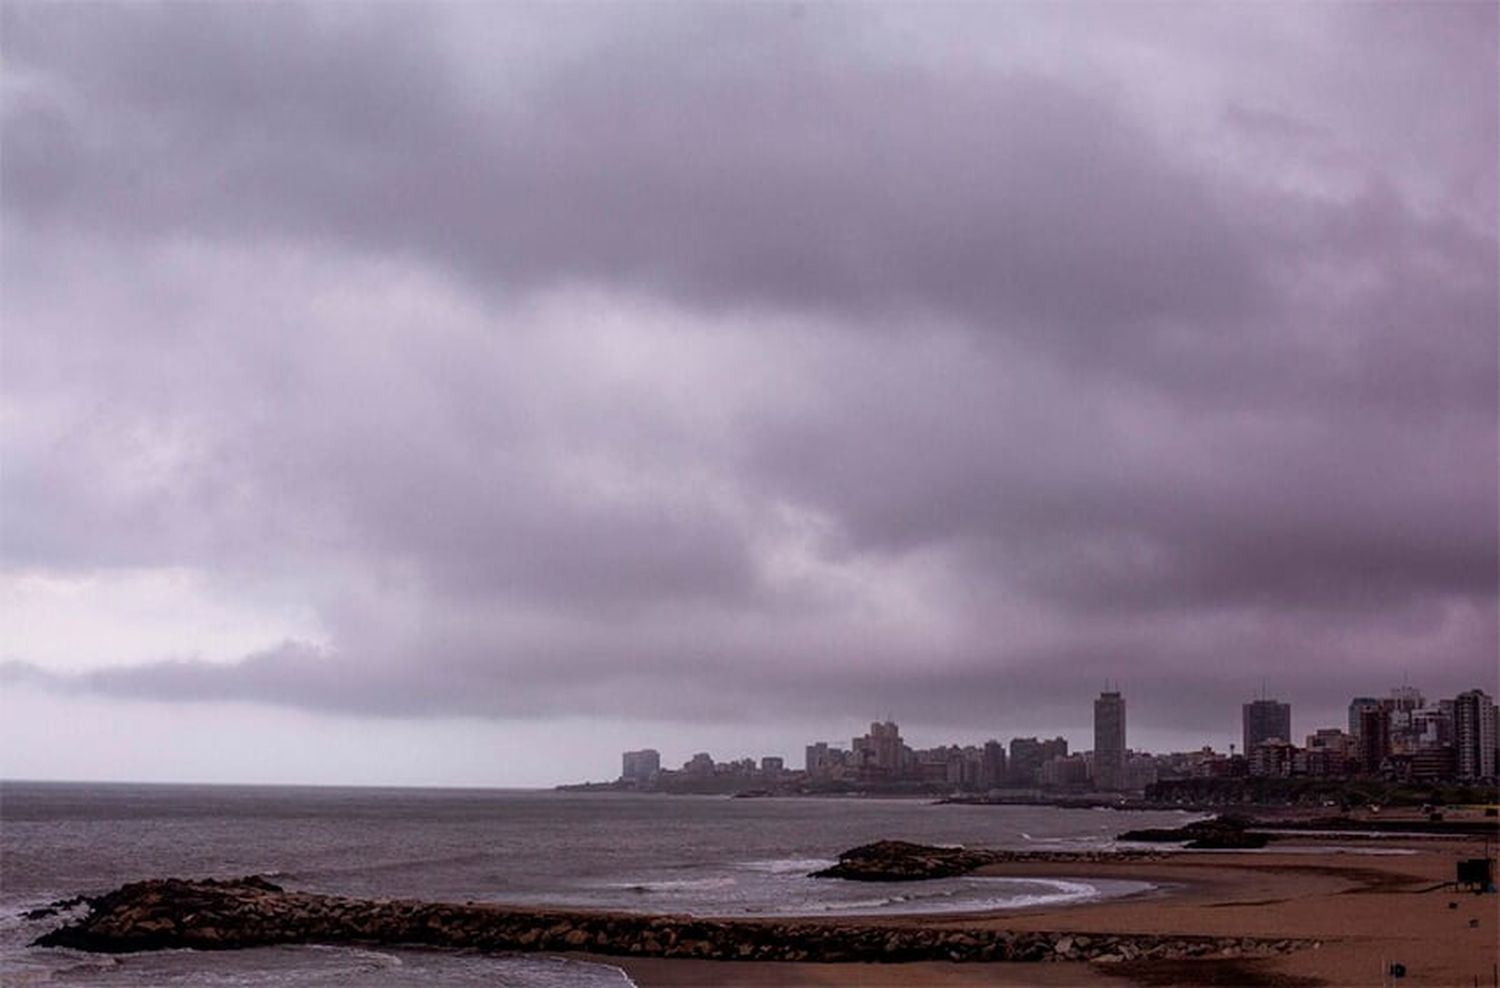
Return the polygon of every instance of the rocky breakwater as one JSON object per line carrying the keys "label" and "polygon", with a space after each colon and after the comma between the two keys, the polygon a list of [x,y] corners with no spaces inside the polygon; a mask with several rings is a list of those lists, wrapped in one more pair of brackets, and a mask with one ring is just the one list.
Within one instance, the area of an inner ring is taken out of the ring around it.
{"label": "rocky breakwater", "polygon": [[685,917],[522,909],[398,900],[363,900],[287,891],[258,877],[224,881],[158,880],[134,883],[88,901],[88,914],[37,939],[36,945],[116,953],[175,948],[218,950],[278,944],[359,944],[452,947],[494,952],[539,951],[729,960],[842,962],[967,961],[1091,961],[1106,963],[1135,960],[1263,956],[1311,946],[1304,940],[1148,935],[1112,935],[1006,931],[966,926],[811,920],[714,920]]}
{"label": "rocky breakwater", "polygon": [[1274,839],[1273,835],[1252,829],[1258,824],[1247,818],[1227,814],[1177,828],[1132,830],[1118,835],[1117,840],[1136,842],[1181,843],[1188,849],[1255,849],[1263,847]]}
{"label": "rocky breakwater", "polygon": [[1039,852],[931,846],[896,840],[883,840],[844,851],[834,866],[811,873],[811,877],[880,882],[929,880],[966,874],[988,865],[1017,862],[1072,864],[1154,859],[1162,856],[1153,851]]}

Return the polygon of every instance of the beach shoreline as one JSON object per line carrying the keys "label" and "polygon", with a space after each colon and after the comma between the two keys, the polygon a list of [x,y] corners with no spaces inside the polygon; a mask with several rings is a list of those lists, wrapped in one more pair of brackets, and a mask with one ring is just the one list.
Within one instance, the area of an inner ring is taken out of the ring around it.
{"label": "beach shoreline", "polygon": [[[1263,985],[1284,988],[1380,984],[1391,963],[1403,965],[1408,985],[1500,985],[1497,943],[1500,897],[1453,890],[1458,861],[1492,854],[1494,839],[1469,835],[1387,834],[1377,842],[1309,833],[1280,835],[1269,847],[1238,849],[1016,854],[976,851],[960,861],[974,878],[1067,881],[1102,888],[1119,881],[1145,884],[1143,892],[981,911],[721,918],[415,900],[363,899],[290,891],[259,878],[136,883],[87,902],[96,924],[73,924],[55,945],[110,952],[187,946],[216,950],[280,943],[364,943],[462,948],[487,953],[527,952],[603,963],[622,970],[641,988],[704,984],[727,985]],[[947,867],[953,849],[907,845],[873,859],[882,867],[904,859]],[[896,888],[920,887],[925,879],[917,874]],[[846,858],[893,841],[847,851]]]}
{"label": "beach shoreline", "polygon": [[1500,985],[1500,897],[1433,887],[1453,880],[1458,859],[1483,856],[1490,847],[1483,838],[1392,839],[1388,846],[1410,854],[1360,854],[1360,848],[1330,849],[1325,841],[1284,840],[1264,853],[1177,852],[1156,860],[1087,862],[1063,868],[1053,863],[1011,862],[984,866],[977,876],[1149,880],[1155,890],[1133,896],[983,914],[869,917],[869,924],[1071,932],[1079,935],[1132,934],[1199,936],[1284,937],[1312,940],[1310,948],[1264,957],[1224,956],[1204,959],[1116,963],[1067,961],[1037,963],[781,964],[622,957],[608,958],[642,988],[669,988],[705,984],[730,986],[983,985],[1257,985],[1297,988],[1382,985],[1392,963],[1405,967],[1404,986]]}

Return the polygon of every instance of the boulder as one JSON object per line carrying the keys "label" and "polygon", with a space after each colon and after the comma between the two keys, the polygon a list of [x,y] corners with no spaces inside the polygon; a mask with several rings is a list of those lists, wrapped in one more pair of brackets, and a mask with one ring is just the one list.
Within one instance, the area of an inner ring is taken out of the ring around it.
{"label": "boulder", "polygon": [[958,848],[937,847],[896,840],[884,840],[854,848],[842,853],[834,866],[811,874],[814,878],[841,878],[859,881],[917,881],[965,874],[993,861],[993,857],[984,852]]}

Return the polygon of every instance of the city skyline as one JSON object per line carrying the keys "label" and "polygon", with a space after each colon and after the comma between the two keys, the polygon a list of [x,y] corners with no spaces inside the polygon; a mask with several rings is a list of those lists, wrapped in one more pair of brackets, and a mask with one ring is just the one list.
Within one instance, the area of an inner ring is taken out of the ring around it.
{"label": "city skyline", "polygon": [[401,4],[56,4],[19,1],[0,6],[0,325],[0,775],[19,778],[535,785],[597,775],[648,737],[665,748],[749,750],[834,730],[854,738],[889,712],[916,742],[1004,731],[1093,745],[1088,695],[1117,680],[1129,699],[1129,744],[1160,750],[1236,741],[1240,707],[1262,681],[1293,704],[1294,726],[1347,723],[1350,682],[1378,691],[1412,673],[1433,696],[1500,687],[1500,471],[1500,146],[1495,4]]}
{"label": "city skyline", "polygon": [[[1447,751],[1451,764],[1440,770],[1425,762],[1421,770],[1457,779],[1494,778],[1500,765],[1500,706],[1494,693],[1479,689],[1462,691],[1454,697],[1429,697],[1405,680],[1382,697],[1355,696],[1349,701],[1350,730],[1339,724],[1321,724],[1300,734],[1290,727],[1291,704],[1266,696],[1266,688],[1241,707],[1242,746],[1216,752],[1213,745],[1166,751],[1129,745],[1125,721],[1126,699],[1117,684],[1094,699],[1093,749],[1084,749],[1060,735],[1049,739],[1013,736],[1005,744],[1003,730],[984,740],[951,737],[926,746],[903,737],[889,714],[843,748],[838,741],[818,740],[805,744],[802,770],[809,779],[826,781],[833,766],[852,768],[851,778],[864,782],[890,781],[899,760],[949,752],[975,760],[974,771],[990,773],[993,784],[1047,788],[1077,788],[1086,779],[1093,792],[1140,790],[1138,775],[1127,785],[1131,757],[1206,754],[1248,762],[1250,775],[1276,774],[1276,767],[1263,761],[1271,748],[1298,749],[1314,757],[1313,775],[1339,775],[1328,759],[1349,759],[1379,766],[1391,755],[1408,758],[1420,752]],[[749,773],[771,761],[779,772],[793,765],[785,756],[770,749],[758,754],[738,754],[722,762],[707,751],[696,751],[681,767],[686,773],[743,766]],[[654,748],[624,752],[620,781],[648,782],[673,761]],[[1071,756],[1086,757],[1086,774],[1066,782],[1035,775],[1047,760]],[[1029,759],[1018,777],[1018,750]],[[990,748],[999,748],[998,767],[991,766]],[[1361,736],[1379,730],[1379,741]],[[1100,751],[1109,751],[1111,758],[1101,762]]]}

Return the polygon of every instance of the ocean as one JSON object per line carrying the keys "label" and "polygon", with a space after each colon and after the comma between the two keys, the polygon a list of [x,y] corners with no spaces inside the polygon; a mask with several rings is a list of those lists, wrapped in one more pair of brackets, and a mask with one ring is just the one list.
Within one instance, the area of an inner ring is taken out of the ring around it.
{"label": "ocean", "polygon": [[1047,881],[968,877],[917,883],[871,884],[806,878],[849,847],[886,837],[938,844],[1059,850],[1113,847],[1113,834],[1132,827],[1180,825],[1184,814],[1020,806],[935,805],[920,800],[704,797],[539,791],[99,784],[0,782],[0,983],[110,986],[387,986],[419,984],[513,988],[626,988],[631,981],[616,967],[534,955],[492,956],[428,950],[284,947],[213,953],[178,951],[110,957],[26,946],[59,919],[23,920],[21,912],[79,893],[96,894],[133,880],[158,877],[225,877],[259,873],[291,889],[355,896],[588,907],[714,916],[849,915],[1001,909],[1130,894],[1146,889],[1141,883],[1077,879],[1062,869]]}

